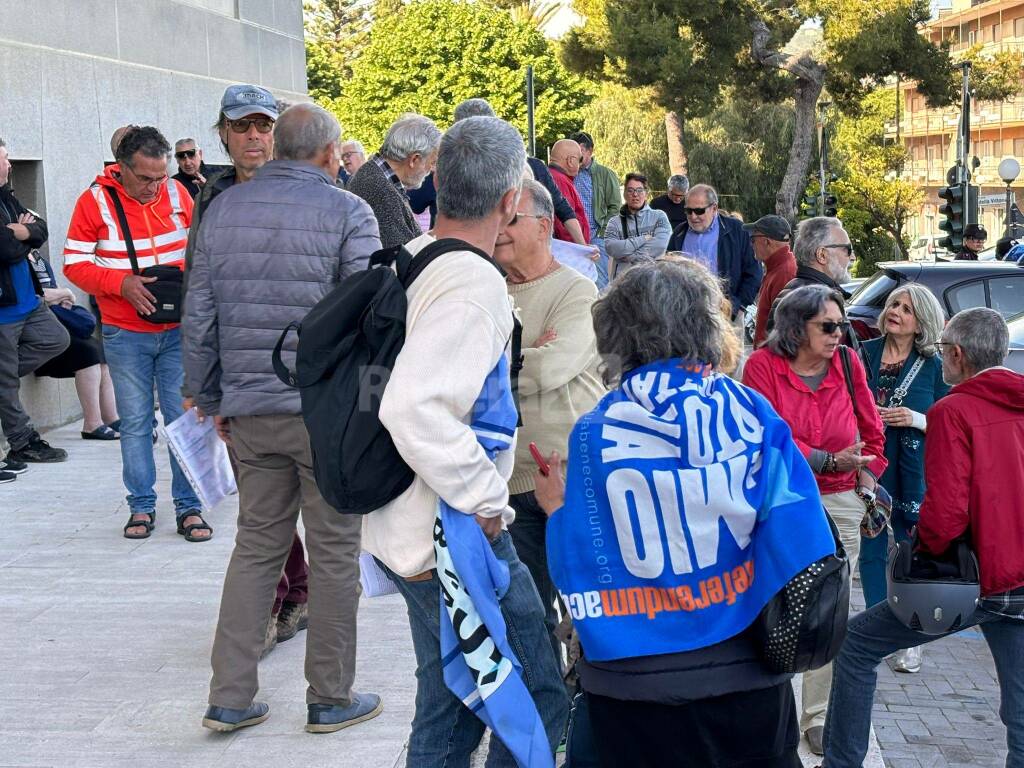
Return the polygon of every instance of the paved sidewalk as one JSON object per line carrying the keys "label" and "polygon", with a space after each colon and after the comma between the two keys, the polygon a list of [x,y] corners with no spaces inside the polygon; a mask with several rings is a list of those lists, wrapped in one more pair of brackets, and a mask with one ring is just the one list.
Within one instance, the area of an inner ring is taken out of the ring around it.
{"label": "paved sidewalk", "polygon": [[[15,482],[0,487],[0,510],[6,534],[0,538],[0,610],[4,619],[0,652],[0,767],[135,768],[276,766],[386,768],[404,765],[404,747],[413,710],[414,662],[404,605],[398,596],[362,600],[360,607],[357,689],[381,693],[386,707],[381,717],[333,735],[304,734],[303,634],[277,647],[261,665],[261,698],[272,706],[267,723],[233,734],[215,734],[200,727],[209,681],[209,657],[224,571],[233,543],[236,503],[230,499],[208,517],[216,533],[209,543],[189,544],[175,533],[165,450],[159,452],[158,527],[149,540],[129,541],[119,535],[128,516],[121,481],[118,443],[82,442],[74,425],[47,434],[50,443],[70,450],[67,464],[33,466]],[[997,717],[998,695],[987,647],[974,633],[945,640],[926,648],[924,673],[908,676],[881,670],[876,724],[888,766],[906,768],[1002,765],[1005,736]],[[882,765],[877,756],[864,765]]]}

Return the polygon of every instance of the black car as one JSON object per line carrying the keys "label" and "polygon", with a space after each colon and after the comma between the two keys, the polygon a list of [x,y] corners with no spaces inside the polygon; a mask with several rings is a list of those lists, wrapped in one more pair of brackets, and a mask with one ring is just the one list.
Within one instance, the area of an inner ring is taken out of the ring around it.
{"label": "black car", "polygon": [[877,320],[887,298],[896,287],[909,283],[918,283],[928,288],[939,300],[949,318],[962,309],[984,306],[994,309],[1007,319],[1024,312],[1024,268],[1016,264],[997,261],[975,262],[900,262],[883,262],[878,272],[858,288],[847,303],[847,313],[859,336],[865,338],[878,337]]}

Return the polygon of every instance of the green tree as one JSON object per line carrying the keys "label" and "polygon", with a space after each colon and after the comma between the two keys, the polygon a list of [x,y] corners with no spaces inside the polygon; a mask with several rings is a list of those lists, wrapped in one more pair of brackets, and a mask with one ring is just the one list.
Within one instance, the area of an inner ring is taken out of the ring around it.
{"label": "green tree", "polygon": [[306,0],[303,5],[305,21],[305,40],[308,92],[315,100],[327,106],[341,96],[344,84],[351,78],[351,64],[368,41],[371,18],[364,0]]}
{"label": "green tree", "polygon": [[444,127],[450,124],[454,107],[465,98],[480,97],[488,99],[498,114],[526,133],[525,75],[527,64],[534,67],[536,109],[535,120],[538,150],[573,131],[582,123],[582,110],[593,97],[594,86],[564,69],[549,42],[531,22],[514,20],[508,11],[455,0],[424,0],[404,6],[399,12],[375,22],[370,43],[353,65],[351,81],[345,85],[345,97],[333,106],[348,134],[353,134],[371,148],[379,145],[389,125],[402,113],[412,111],[428,116]]}
{"label": "green tree", "polygon": [[621,180],[629,172],[638,172],[648,177],[652,190],[664,190],[668,176],[666,136],[662,127],[662,110],[652,105],[651,89],[629,89],[614,83],[604,83],[598,96],[584,111],[584,129],[594,137],[596,154],[600,162],[611,168]]}
{"label": "green tree", "polygon": [[[562,59],[575,69],[631,86],[653,87],[659,104],[686,120],[707,116],[721,103],[723,89],[731,84],[747,95],[766,101],[793,100],[794,120],[786,170],[776,193],[775,211],[790,218],[795,214],[796,200],[804,185],[815,144],[817,101],[824,87],[843,108],[855,109],[866,92],[893,74],[918,81],[918,88],[933,105],[949,103],[952,68],[947,48],[933,44],[918,33],[918,27],[930,17],[928,0],[741,0],[681,3],[676,0],[576,0],[576,6],[589,22],[566,36]],[[794,47],[795,38],[803,23],[813,19],[820,23],[823,37],[819,45]],[[602,15],[603,23],[589,23]]]}

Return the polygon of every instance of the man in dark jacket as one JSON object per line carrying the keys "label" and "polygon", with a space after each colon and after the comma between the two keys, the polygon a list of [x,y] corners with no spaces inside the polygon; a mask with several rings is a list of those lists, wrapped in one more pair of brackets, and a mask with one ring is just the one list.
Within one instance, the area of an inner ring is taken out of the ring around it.
{"label": "man in dark jacket", "polygon": [[755,258],[750,237],[739,220],[719,214],[717,193],[710,185],[698,184],[687,191],[685,212],[688,220],[674,231],[668,246],[668,251],[683,251],[705,265],[713,274],[717,274],[727,282],[726,292],[732,303],[732,319],[742,327],[744,309],[755,301],[761,284],[762,270]]}
{"label": "man in dark jacket", "polygon": [[38,435],[19,399],[20,379],[65,350],[71,341],[69,335],[40,297],[42,290],[28,260],[29,252],[44,245],[48,235],[46,222],[30,212],[16,199],[8,182],[11,168],[5,143],[0,138],[0,423],[10,448],[6,461],[0,463],[3,474],[10,475],[3,467],[14,469],[27,462],[57,462],[66,460],[66,451],[52,447]]}
{"label": "man in dark jacket", "polygon": [[346,189],[369,203],[379,225],[382,248],[389,248],[405,244],[423,233],[411,209],[408,191],[419,188],[433,169],[442,133],[431,120],[420,115],[410,114],[401,117],[389,128],[379,152],[364,163],[346,185]]}
{"label": "man in dark jacket", "polygon": [[[978,624],[995,661],[1001,696],[1000,716],[1007,729],[1007,766],[1024,765],[1024,666],[1021,662],[1024,641],[1024,518],[1019,511],[1024,489],[1024,476],[1019,467],[1024,444],[1024,377],[1003,367],[1009,341],[1007,326],[998,313],[988,308],[973,308],[957,313],[943,330],[941,342],[943,379],[953,388],[928,410],[928,437],[925,448],[925,494],[918,524],[919,550],[939,556],[966,536],[978,560],[981,598],[975,612],[954,624],[955,615],[948,612],[945,621],[958,632]],[[866,755],[877,666],[890,654],[947,636],[917,632],[896,618],[887,600],[850,619],[847,636],[833,665],[833,684],[824,736],[825,768],[860,768]],[[932,586],[934,599],[921,607],[938,620],[932,610],[941,606],[941,586]]]}
{"label": "man in dark jacket", "polygon": [[969,224],[964,228],[963,245],[962,250],[955,256],[955,260],[968,260],[977,261],[979,258],[979,253],[984,249],[987,238],[987,232],[984,227],[978,224]]}
{"label": "man in dark jacket", "polygon": [[176,142],[174,148],[174,155],[180,171],[172,177],[186,188],[192,198],[195,199],[207,182],[211,172],[203,161],[202,149],[198,147],[194,139],[190,138],[183,138]]}
{"label": "man in dark jacket", "polygon": [[353,691],[361,519],[338,514],[317,492],[298,391],[279,382],[271,367],[271,353],[282,328],[300,319],[343,278],[366,267],[369,255],[380,247],[376,223],[368,204],[334,185],[340,163],[340,125],[319,106],[302,103],[288,108],[274,126],[275,160],[263,165],[252,180],[223,191],[207,211],[196,244],[182,327],[186,386],[204,415],[212,416],[222,437],[233,446],[238,462],[240,505],[236,545],[227,570],[211,660],[213,675],[204,726],[221,732],[261,723],[268,715],[268,705],[253,700],[258,689],[257,666],[274,590],[293,544],[297,518],[301,509],[314,584],[307,640],[308,732],[331,732],[380,714],[380,697]]}
{"label": "man in dark jacket", "polygon": [[[849,268],[855,258],[852,243],[840,220],[832,217],[815,217],[803,221],[798,225],[794,248],[797,267],[796,276],[788,282],[772,303],[767,322],[767,330],[770,334],[774,326],[774,314],[779,303],[791,290],[808,285],[825,285],[841,295],[845,301],[851,296],[842,288],[842,284],[851,280]],[[846,330],[844,344],[860,352],[860,344],[851,326]],[[872,373],[868,370],[869,380]]]}

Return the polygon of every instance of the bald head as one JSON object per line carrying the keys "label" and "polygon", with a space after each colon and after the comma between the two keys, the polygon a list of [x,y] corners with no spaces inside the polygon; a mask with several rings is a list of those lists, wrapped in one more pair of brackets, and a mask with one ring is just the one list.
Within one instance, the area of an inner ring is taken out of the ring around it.
{"label": "bald head", "polygon": [[130,125],[126,125],[118,128],[112,134],[110,141],[111,154],[116,157],[118,147],[126,132],[138,126]]}
{"label": "bald head", "polygon": [[568,176],[575,177],[579,172],[581,160],[581,147],[577,142],[570,139],[563,139],[556,142],[553,146],[551,152],[551,162],[564,170]]}

